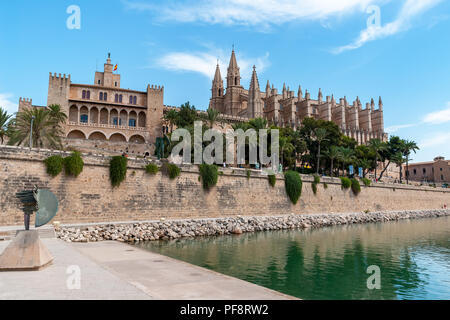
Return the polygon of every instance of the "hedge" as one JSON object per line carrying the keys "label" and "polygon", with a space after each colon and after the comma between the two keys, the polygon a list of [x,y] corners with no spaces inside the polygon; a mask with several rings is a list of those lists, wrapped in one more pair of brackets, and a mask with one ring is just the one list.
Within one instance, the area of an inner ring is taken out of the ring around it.
{"label": "hedge", "polygon": [[349,178],[345,177],[341,177],[340,180],[341,178],[341,185],[342,189],[349,189],[351,186],[352,182]]}
{"label": "hedge", "polygon": [[145,168],[145,169],[148,174],[155,175],[157,172],[158,174],[159,169],[157,165],[150,163],[152,164],[148,164]]}
{"label": "hedge", "polygon": [[62,171],[63,167],[63,163],[64,161],[62,157],[58,155],[53,155],[55,156],[51,156],[44,160],[44,164],[46,165],[47,173],[53,177],[55,177]]}
{"label": "hedge", "polygon": [[201,164],[199,167],[199,171],[204,189],[208,190],[212,187],[216,185],[218,180],[218,169],[216,165]]}
{"label": "hedge", "polygon": [[300,198],[302,190],[302,181],[300,175],[295,171],[287,171],[285,174],[285,187],[287,194],[291,201],[294,205],[297,203],[299,198]]}
{"label": "hedge", "polygon": [[63,161],[66,174],[76,177],[82,172],[84,165],[80,152],[76,151],[73,151],[71,155],[63,159],[65,160]]}
{"label": "hedge", "polygon": [[271,186],[272,187],[274,187],[276,183],[276,175],[268,175],[268,179],[269,183]]}
{"label": "hedge", "polygon": [[362,178],[362,180],[365,186],[368,187],[371,185],[371,180],[366,178]]}
{"label": "hedge", "polygon": [[352,178],[351,181],[351,187],[354,194],[357,195],[361,192],[361,187],[359,182],[356,178]]}
{"label": "hedge", "polygon": [[111,183],[113,187],[118,187],[121,183],[121,182],[125,180],[126,176],[128,159],[126,157],[122,156],[114,156],[110,161],[110,177]]}
{"label": "hedge", "polygon": [[166,165],[168,174],[170,179],[174,179],[178,177],[179,176],[181,171],[179,167],[178,166],[174,164],[169,163]]}

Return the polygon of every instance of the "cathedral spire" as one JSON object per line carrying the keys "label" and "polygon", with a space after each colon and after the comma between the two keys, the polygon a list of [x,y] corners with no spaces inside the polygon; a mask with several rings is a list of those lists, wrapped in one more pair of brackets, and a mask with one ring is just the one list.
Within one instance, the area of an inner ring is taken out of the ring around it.
{"label": "cathedral spire", "polygon": [[213,98],[218,97],[222,97],[223,95],[223,81],[221,75],[219,64],[217,64],[214,78],[212,82],[212,96]]}
{"label": "cathedral spire", "polygon": [[238,86],[240,86],[240,78],[241,80],[240,73],[240,69],[238,66],[234,49],[234,46],[233,48],[227,74],[227,87]]}
{"label": "cathedral spire", "polygon": [[382,111],[383,109],[383,104],[381,96],[379,98],[379,104],[378,102],[379,108],[379,110]]}
{"label": "cathedral spire", "polygon": [[323,99],[323,95],[321,89],[322,88],[319,88],[318,99],[319,103],[321,103]]}
{"label": "cathedral spire", "polygon": [[373,97],[371,100],[370,106],[371,104],[371,110],[373,111],[375,108],[375,103]]}
{"label": "cathedral spire", "polygon": [[270,93],[271,89],[269,80],[267,80],[266,89],[266,95],[268,96]]}
{"label": "cathedral spire", "polygon": [[301,102],[303,99],[303,94],[302,90],[301,85],[299,85],[298,92],[298,97]]}
{"label": "cathedral spire", "polygon": [[260,88],[255,66],[253,66],[253,71],[249,89],[248,94],[248,106],[247,113],[249,118],[256,118],[261,117],[263,116],[262,107],[263,103],[262,102]]}

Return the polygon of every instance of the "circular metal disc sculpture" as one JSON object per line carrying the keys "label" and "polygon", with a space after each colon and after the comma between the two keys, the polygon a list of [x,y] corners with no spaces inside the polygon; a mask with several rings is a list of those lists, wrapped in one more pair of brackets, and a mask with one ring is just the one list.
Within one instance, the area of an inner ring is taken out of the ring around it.
{"label": "circular metal disc sculpture", "polygon": [[21,191],[15,195],[19,198],[23,206],[25,231],[20,231],[0,256],[0,271],[15,271],[38,270],[52,262],[53,258],[47,249],[39,239],[39,235],[37,230],[29,230],[30,216],[36,210],[35,225],[36,228],[43,226],[52,220],[55,216],[58,210],[58,201],[55,195],[50,191],[46,189],[40,189],[36,188],[32,190]]}

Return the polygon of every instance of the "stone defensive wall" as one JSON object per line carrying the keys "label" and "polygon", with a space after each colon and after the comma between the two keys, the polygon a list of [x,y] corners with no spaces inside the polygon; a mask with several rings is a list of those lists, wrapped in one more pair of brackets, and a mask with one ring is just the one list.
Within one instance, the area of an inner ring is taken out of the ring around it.
{"label": "stone defensive wall", "polygon": [[230,168],[219,168],[224,173],[219,176],[217,185],[209,191],[204,190],[199,179],[198,167],[194,165],[184,165],[178,178],[171,180],[165,174],[160,172],[155,175],[148,175],[143,168],[147,162],[142,158],[129,158],[126,180],[117,188],[112,188],[109,178],[109,156],[83,153],[84,169],[77,178],[65,175],[64,170],[55,179],[48,175],[43,160],[52,155],[59,154],[65,157],[69,152],[33,149],[18,147],[0,146],[0,226],[23,224],[23,214],[20,203],[14,194],[19,191],[31,189],[35,186],[49,189],[55,193],[60,203],[58,214],[54,220],[63,223],[75,223],[108,222],[182,219],[251,216],[265,216],[320,213],[339,213],[439,209],[450,206],[450,190],[440,188],[407,186],[399,184],[374,184],[369,187],[361,186],[361,193],[355,197],[351,189],[342,190],[340,180],[335,178],[322,178],[315,195],[312,190],[313,176],[302,175],[303,189],[301,197],[296,206],[292,205],[286,194],[283,178],[279,173],[274,189],[269,185],[268,178],[259,171],[253,169],[248,179],[246,169]]}

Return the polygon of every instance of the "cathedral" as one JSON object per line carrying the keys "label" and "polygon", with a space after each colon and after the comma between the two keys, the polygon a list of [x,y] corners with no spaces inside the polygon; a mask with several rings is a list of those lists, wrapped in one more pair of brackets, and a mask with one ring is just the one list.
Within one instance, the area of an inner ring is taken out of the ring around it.
{"label": "cathedral", "polygon": [[377,110],[373,99],[363,107],[358,97],[350,105],[345,97],[341,98],[338,103],[333,96],[327,96],[324,101],[321,89],[319,89],[317,100],[311,99],[310,93],[306,90],[304,94],[300,85],[296,96],[284,83],[281,94],[267,81],[265,92],[261,91],[255,66],[254,67],[248,91],[241,84],[240,69],[238,65],[234,49],[233,49],[228,68],[225,89],[219,65],[217,65],[214,78],[212,82],[212,95],[210,101],[210,107],[217,110],[224,115],[249,119],[261,117],[267,119],[269,123],[283,127],[290,126],[295,129],[300,126],[303,119],[309,117],[328,121],[332,121],[338,125],[343,134],[356,140],[359,144],[363,144],[375,138],[386,141],[388,135],[384,132],[383,113],[383,104],[380,96]]}

